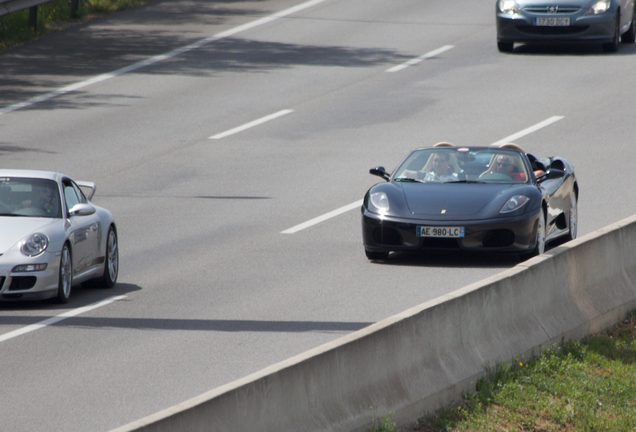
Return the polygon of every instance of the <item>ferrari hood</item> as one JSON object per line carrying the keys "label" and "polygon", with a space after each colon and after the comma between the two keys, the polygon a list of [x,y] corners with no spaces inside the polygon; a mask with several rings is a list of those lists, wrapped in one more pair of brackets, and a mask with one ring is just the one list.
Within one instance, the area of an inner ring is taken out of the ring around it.
{"label": "ferrari hood", "polygon": [[403,183],[402,187],[407,206],[414,216],[438,216],[442,214],[446,216],[464,216],[475,215],[499,195],[516,186],[511,184],[483,184],[451,183],[433,184]]}
{"label": "ferrari hood", "polygon": [[4,253],[17,243],[22,240],[30,234],[35,232],[42,231],[47,227],[58,221],[57,219],[47,218],[10,217],[0,216],[0,254]]}

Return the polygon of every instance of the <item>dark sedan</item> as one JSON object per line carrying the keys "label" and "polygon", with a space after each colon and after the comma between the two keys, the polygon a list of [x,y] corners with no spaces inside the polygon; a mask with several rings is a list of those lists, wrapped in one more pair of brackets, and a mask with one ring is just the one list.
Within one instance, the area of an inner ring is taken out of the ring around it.
{"label": "dark sedan", "polygon": [[618,51],[619,39],[624,43],[633,43],[636,39],[636,9],[633,0],[559,0],[555,1],[535,0],[498,0],[496,7],[497,41],[499,51],[512,52],[515,42],[589,42],[602,44],[604,51],[613,52]]}
{"label": "dark sedan", "polygon": [[559,238],[574,239],[577,233],[577,216],[578,186],[573,168],[565,159],[558,157],[540,159],[525,153],[512,143],[501,147],[459,147],[451,146],[423,148],[412,151],[391,175],[380,165],[369,172],[386,180],[371,187],[364,197],[362,212],[363,245],[368,259],[386,259],[391,251],[430,250],[445,250],[492,251],[517,254],[525,258],[544,252],[546,243]]}

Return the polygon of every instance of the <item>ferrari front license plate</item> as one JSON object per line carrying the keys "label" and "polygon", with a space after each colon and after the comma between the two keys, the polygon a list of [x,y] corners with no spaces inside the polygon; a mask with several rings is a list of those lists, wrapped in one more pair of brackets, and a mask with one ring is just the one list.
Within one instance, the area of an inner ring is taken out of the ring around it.
{"label": "ferrari front license plate", "polygon": [[464,237],[464,227],[450,227],[428,226],[418,226],[416,230],[417,236],[422,237],[454,238],[459,238]]}
{"label": "ferrari front license plate", "polygon": [[539,17],[534,19],[534,26],[548,26],[552,27],[561,26],[570,26],[570,17]]}

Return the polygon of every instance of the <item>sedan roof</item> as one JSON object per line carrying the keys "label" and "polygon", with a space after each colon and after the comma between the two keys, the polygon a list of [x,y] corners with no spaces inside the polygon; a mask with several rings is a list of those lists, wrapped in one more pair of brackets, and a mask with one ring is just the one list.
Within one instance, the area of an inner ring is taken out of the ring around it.
{"label": "sedan roof", "polygon": [[65,176],[60,173],[51,171],[32,170],[14,169],[0,169],[0,177],[12,177],[29,178],[33,178],[48,179],[57,181],[60,177]]}

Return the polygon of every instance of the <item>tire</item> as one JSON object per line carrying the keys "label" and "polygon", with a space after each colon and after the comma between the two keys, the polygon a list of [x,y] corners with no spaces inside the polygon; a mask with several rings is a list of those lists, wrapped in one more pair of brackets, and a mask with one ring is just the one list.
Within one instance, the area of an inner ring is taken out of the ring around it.
{"label": "tire", "polygon": [[118,243],[117,234],[113,226],[110,226],[107,237],[106,251],[103,276],[99,281],[99,285],[103,288],[111,288],[115,286],[117,280],[119,267]]}
{"label": "tire", "polygon": [[389,252],[376,252],[365,249],[365,253],[368,259],[371,260],[385,260],[388,258]]}
{"label": "tire", "polygon": [[606,52],[617,52],[619,47],[619,41],[620,37],[619,33],[620,29],[620,15],[621,14],[617,13],[616,20],[614,35],[612,42],[603,44],[603,51]]}
{"label": "tire", "polygon": [[545,252],[545,214],[542,209],[538,220],[536,232],[535,237],[535,247],[528,253],[522,254],[520,258],[523,260],[528,259],[541,254]]}
{"label": "tire", "polygon": [[624,43],[634,43],[636,40],[636,8],[635,6],[634,12],[632,16],[632,21],[628,31],[621,36],[621,42]]}
{"label": "tire", "polygon": [[63,304],[67,303],[70,297],[72,288],[72,262],[70,250],[67,244],[65,244],[61,253],[59,270],[58,289],[56,299],[58,303]]}
{"label": "tire", "polygon": [[514,46],[514,42],[498,42],[497,45],[499,51],[509,53],[513,51]]}
{"label": "tire", "polygon": [[566,237],[567,241],[573,240],[577,237],[578,225],[578,215],[577,200],[576,195],[572,194],[570,199],[571,201],[571,206],[569,214],[569,231]]}

